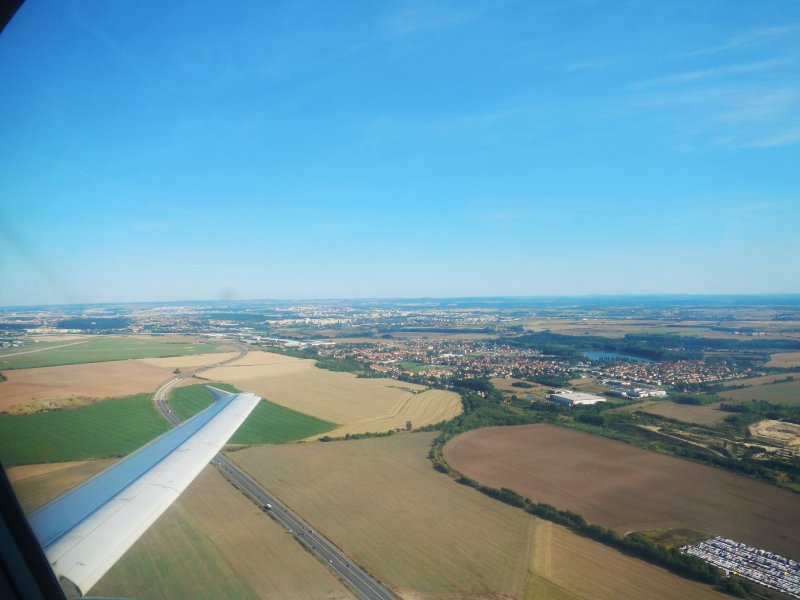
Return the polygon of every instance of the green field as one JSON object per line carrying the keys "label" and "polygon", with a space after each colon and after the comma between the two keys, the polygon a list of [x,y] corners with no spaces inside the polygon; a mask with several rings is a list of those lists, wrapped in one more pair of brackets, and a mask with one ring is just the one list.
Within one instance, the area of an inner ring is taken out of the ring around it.
{"label": "green field", "polygon": [[[273,444],[289,442],[324,433],[338,427],[338,425],[286,408],[263,399],[256,407],[248,418],[230,440],[230,444]],[[182,419],[187,419],[210,404],[212,397],[202,384],[174,389],[170,403],[173,412]],[[230,385],[214,383],[213,386],[232,391],[240,391]]]}
{"label": "green field", "polygon": [[757,385],[740,389],[720,391],[718,396],[728,402],[739,403],[751,402],[751,400],[764,401],[774,404],[782,404],[790,406],[800,406],[800,378],[795,378],[795,381],[776,383],[766,383],[762,385]]}
{"label": "green field", "polygon": [[637,532],[638,535],[647,539],[663,547],[671,549],[678,549],[686,545],[692,545],[709,539],[714,536],[710,534],[692,529],[684,528],[663,528]]}
{"label": "green field", "polygon": [[0,459],[5,467],[23,464],[66,461],[124,455],[129,453],[169,429],[168,423],[154,410],[150,393],[99,402],[82,408],[25,415],[0,415]]}
{"label": "green field", "polygon": [[[210,353],[216,351],[218,344],[210,343],[176,342],[150,336],[132,337],[95,336],[87,338],[85,342],[46,349],[41,351],[5,357],[0,353],[0,370],[31,368],[131,359],[167,357]],[[23,350],[16,349],[15,352],[37,350],[37,346],[30,346]]]}

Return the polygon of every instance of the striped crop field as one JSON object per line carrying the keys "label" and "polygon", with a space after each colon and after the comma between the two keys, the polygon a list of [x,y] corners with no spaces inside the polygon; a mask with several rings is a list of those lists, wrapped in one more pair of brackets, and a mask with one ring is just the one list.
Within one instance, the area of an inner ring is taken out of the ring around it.
{"label": "striped crop field", "polygon": [[22,415],[0,415],[0,460],[6,466],[36,463],[57,462],[126,455],[169,429],[169,424],[155,411],[150,394],[139,394],[100,402],[80,408]]}

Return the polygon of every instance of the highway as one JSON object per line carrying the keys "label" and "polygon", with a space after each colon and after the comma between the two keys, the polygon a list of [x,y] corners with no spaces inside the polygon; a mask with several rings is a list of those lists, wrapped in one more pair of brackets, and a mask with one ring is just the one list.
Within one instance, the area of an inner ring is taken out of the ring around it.
{"label": "highway", "polygon": [[[396,596],[351,561],[334,545],[311,527],[279,500],[223,455],[219,453],[211,461],[232,484],[246,495],[262,509],[264,513],[283,525],[296,540],[332,570],[334,574],[361,597],[367,600],[396,600]],[[238,360],[248,352],[246,346],[241,345],[237,356],[222,362],[206,366],[168,381],[157,390],[154,396],[154,404],[161,415],[172,425],[178,425],[181,421],[171,410],[168,405],[169,394],[180,382],[200,372]]]}

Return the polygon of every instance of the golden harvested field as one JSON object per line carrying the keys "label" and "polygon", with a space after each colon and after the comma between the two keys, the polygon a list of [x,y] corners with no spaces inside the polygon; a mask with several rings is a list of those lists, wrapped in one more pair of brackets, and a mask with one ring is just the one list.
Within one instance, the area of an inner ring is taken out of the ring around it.
{"label": "golden harvested field", "polygon": [[438,422],[461,411],[460,401],[456,394],[447,392],[421,394],[426,388],[420,385],[396,381],[391,379],[357,378],[354,374],[328,371],[316,368],[313,361],[278,354],[254,351],[235,363],[203,372],[203,378],[232,384],[240,389],[254,392],[271,401],[300,412],[331,422],[341,424],[349,433],[384,431],[404,426],[409,419],[415,427]]}
{"label": "golden harvested field", "polygon": [[722,600],[729,597],[701,584],[681,578],[663,569],[619,552],[594,541],[574,534],[567,529],[547,521],[537,520],[533,533],[533,551],[530,560],[530,574],[525,599],[530,600],[615,600],[623,598],[650,599],[688,598],[700,600],[711,599]]}
{"label": "golden harvested field", "polygon": [[770,361],[764,366],[770,367],[791,368],[800,367],[800,352],[787,352],[783,353],[778,353],[771,355]]}
{"label": "golden harvested field", "polygon": [[725,536],[796,559],[800,558],[800,502],[797,494],[748,478],[676,458],[636,448],[620,442],[550,425],[536,425],[486,428],[467,432],[451,440],[444,448],[444,458],[458,471],[484,484],[494,487],[508,487],[529,498],[580,514],[588,521],[623,532],[670,527],[689,528]]}
{"label": "golden harvested field", "polygon": [[409,420],[414,428],[443,421],[449,420],[461,413],[462,407],[459,396],[452,392],[434,389],[430,389],[416,394],[410,394],[402,401],[396,404],[390,413],[377,417],[361,419],[336,429],[326,434],[332,437],[340,437],[350,434],[390,431],[396,429],[404,429]]}
{"label": "golden harvested field", "polygon": [[53,500],[65,492],[115,463],[117,459],[109,458],[103,459],[19,466],[10,468],[7,473],[10,481],[24,512],[29,514]]}
{"label": "golden harvested field", "polygon": [[343,442],[292,444],[248,448],[230,455],[232,459],[278,496],[359,563],[406,598],[488,597],[492,594],[521,597],[525,587],[530,525],[533,517],[453,482],[450,478],[433,470],[426,456],[435,433],[419,433]]}
{"label": "golden harvested field", "polygon": [[426,454],[434,434],[422,433],[356,441],[256,447],[234,453],[230,456],[351,556],[405,598],[416,600],[423,598],[526,598],[532,600],[648,598],[671,600],[724,598],[706,586],[691,582],[593,542],[492,499],[433,470]]}
{"label": "golden harvested field", "polygon": [[788,376],[792,376],[796,379],[800,380],[800,372],[790,372],[786,373],[782,373],[743,379],[730,380],[722,383],[723,387],[744,386],[759,386],[772,383],[778,380],[783,380]]}
{"label": "golden harvested field", "polygon": [[[550,387],[514,378],[492,378],[491,383],[499,390],[520,396],[531,394],[541,397],[548,395]],[[512,383],[523,382],[531,386],[530,388],[522,388],[513,386]]]}
{"label": "golden harvested field", "polygon": [[[28,412],[56,406],[87,404],[86,399],[102,399],[153,391],[171,375],[171,369],[146,364],[138,360],[118,361],[11,370],[3,372],[7,380],[0,383],[0,411],[19,412]],[[65,399],[83,399],[83,401],[64,403]]]}
{"label": "golden harvested field", "polygon": [[641,411],[652,414],[695,424],[706,425],[715,423],[732,414],[719,410],[720,403],[713,403],[705,405],[687,405],[670,402],[659,402],[641,408]]}
{"label": "golden harvested field", "polygon": [[221,362],[229,359],[237,355],[237,352],[221,352],[217,353],[161,358],[152,358],[138,359],[137,362],[162,368],[173,370],[177,368],[184,369],[196,368]]}
{"label": "golden harvested field", "polygon": [[147,598],[152,600],[182,598],[223,600],[283,598],[314,599],[351,599],[352,595],[327,568],[303,549],[292,536],[231,485],[213,467],[207,467],[182,495],[99,582],[91,591],[92,595],[102,596]]}

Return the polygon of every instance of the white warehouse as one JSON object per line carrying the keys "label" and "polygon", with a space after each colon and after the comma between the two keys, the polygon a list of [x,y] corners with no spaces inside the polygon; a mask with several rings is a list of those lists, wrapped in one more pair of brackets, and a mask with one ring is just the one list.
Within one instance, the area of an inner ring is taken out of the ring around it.
{"label": "white warehouse", "polygon": [[566,404],[571,406],[578,405],[592,405],[597,403],[607,401],[604,397],[592,394],[570,390],[560,389],[554,389],[550,394],[549,399],[554,402],[562,404]]}

